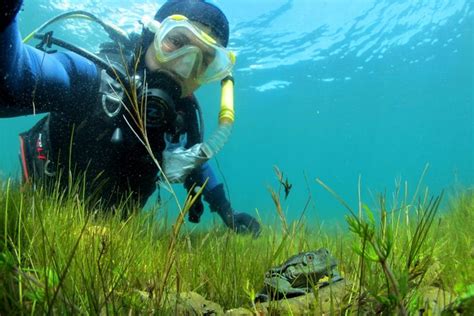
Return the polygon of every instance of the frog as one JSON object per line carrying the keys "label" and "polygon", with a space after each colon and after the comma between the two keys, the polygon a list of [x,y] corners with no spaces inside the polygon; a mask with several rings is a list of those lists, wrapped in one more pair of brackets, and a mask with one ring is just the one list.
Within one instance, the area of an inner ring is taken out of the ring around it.
{"label": "frog", "polygon": [[[270,300],[277,300],[285,298],[290,298],[310,293],[314,287],[318,288],[343,279],[336,270],[337,265],[337,261],[326,248],[319,248],[318,250],[302,252],[291,257],[282,264],[269,270],[265,273],[264,284],[264,288],[255,298],[255,302],[264,302]],[[324,277],[328,277],[329,281],[320,282]]]}

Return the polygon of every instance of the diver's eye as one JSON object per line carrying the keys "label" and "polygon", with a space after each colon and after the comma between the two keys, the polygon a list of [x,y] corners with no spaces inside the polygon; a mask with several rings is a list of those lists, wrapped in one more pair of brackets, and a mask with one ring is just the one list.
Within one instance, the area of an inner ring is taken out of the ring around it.
{"label": "diver's eye", "polygon": [[185,36],[175,35],[171,35],[167,37],[166,36],[165,44],[167,48],[171,51],[178,49],[184,46],[189,42]]}

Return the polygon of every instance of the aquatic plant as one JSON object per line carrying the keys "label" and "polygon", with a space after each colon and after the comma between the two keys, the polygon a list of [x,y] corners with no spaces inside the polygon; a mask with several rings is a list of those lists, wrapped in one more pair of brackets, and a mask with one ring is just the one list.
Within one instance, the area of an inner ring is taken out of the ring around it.
{"label": "aquatic plant", "polygon": [[[10,180],[0,185],[0,313],[83,313],[100,314],[150,313],[173,314],[181,307],[179,297],[190,291],[196,292],[227,309],[244,306],[257,313],[260,307],[252,301],[263,284],[264,273],[271,267],[279,264],[295,253],[325,247],[338,259],[338,268],[346,280],[352,282],[352,289],[347,297],[336,297],[329,303],[334,313],[380,312],[393,313],[403,307],[408,314],[432,308],[425,294],[427,288],[434,288],[446,299],[437,303],[447,306],[455,300],[455,296],[468,297],[474,280],[471,229],[474,218],[474,195],[471,190],[452,196],[444,212],[435,213],[441,207],[440,198],[429,199],[426,191],[416,199],[399,197],[396,189],[392,203],[383,194],[377,199],[378,203],[372,207],[361,203],[361,211],[348,216],[350,234],[343,228],[332,233],[306,220],[290,222],[286,231],[273,223],[266,225],[260,239],[238,235],[220,226],[214,226],[204,230],[190,230],[181,216],[171,228],[157,218],[167,212],[163,205],[146,212],[131,211],[128,219],[124,221],[120,214],[104,214],[98,205],[88,206],[83,199],[83,189],[79,182],[68,191],[35,189],[20,186]],[[315,296],[313,304],[316,314],[320,312],[322,302]],[[278,304],[271,302],[273,311],[277,311]],[[280,200],[280,209],[285,209],[284,201]]]}

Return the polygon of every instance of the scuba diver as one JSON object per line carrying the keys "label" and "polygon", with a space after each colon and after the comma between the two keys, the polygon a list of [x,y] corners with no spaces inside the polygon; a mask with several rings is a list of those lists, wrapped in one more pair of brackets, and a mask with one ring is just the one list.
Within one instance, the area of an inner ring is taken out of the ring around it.
{"label": "scuba diver", "polygon": [[[138,202],[142,208],[159,181],[183,183],[188,192],[203,186],[202,195],[212,211],[218,213],[227,227],[239,233],[259,234],[260,226],[255,218],[245,212],[235,212],[225,194],[224,187],[217,179],[207,161],[222,148],[230,133],[234,119],[232,69],[236,57],[227,49],[229,30],[227,18],[218,7],[203,0],[169,0],[162,5],[152,20],[144,26],[142,33],[129,35],[84,11],[68,13],[47,22],[22,41],[16,17],[23,0],[5,0],[0,5],[0,117],[10,117],[40,113],[49,113],[30,130],[20,135],[20,156],[24,181],[32,183],[59,183],[64,187],[68,186],[67,176],[71,174],[85,180],[87,197],[96,195],[101,204],[111,209],[124,201]],[[100,54],[95,54],[54,37],[53,32],[39,33],[50,23],[72,16],[81,17],[99,23],[113,41],[102,45]],[[222,91],[219,127],[206,141],[203,137],[203,127],[199,104],[193,94],[200,86],[221,79]],[[198,223],[205,208],[199,198],[188,213],[189,222]],[[41,41],[36,48],[23,43],[33,37]],[[133,106],[139,103],[146,106],[140,108]]]}

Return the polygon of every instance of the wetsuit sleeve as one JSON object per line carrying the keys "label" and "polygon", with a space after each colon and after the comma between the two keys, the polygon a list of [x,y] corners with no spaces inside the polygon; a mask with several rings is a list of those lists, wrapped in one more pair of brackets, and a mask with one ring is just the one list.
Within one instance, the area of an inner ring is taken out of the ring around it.
{"label": "wetsuit sleeve", "polygon": [[203,196],[205,201],[209,204],[211,211],[216,212],[220,212],[221,210],[225,210],[230,209],[230,204],[226,196],[224,191],[223,184],[219,182],[211,167],[207,162],[199,168],[195,170],[189,175],[185,181],[184,185],[187,190],[191,189],[193,185],[198,186],[202,186],[206,180],[208,181],[203,191]]}
{"label": "wetsuit sleeve", "polygon": [[185,188],[189,190],[193,185],[201,187],[207,179],[209,181],[204,189],[204,193],[211,190],[215,187],[220,184],[217,179],[211,167],[208,163],[204,163],[203,165],[195,169],[186,179],[184,183]]}
{"label": "wetsuit sleeve", "polygon": [[[24,44],[22,42],[16,19],[10,16],[14,13],[9,13],[6,20],[11,20],[8,26],[2,21],[0,28],[0,117],[8,117],[38,113],[51,112],[76,113],[86,109],[74,109],[74,105],[86,98],[93,96],[98,83],[97,68],[92,62],[76,54],[70,52],[49,54]],[[0,5],[0,15],[7,14],[4,12],[14,12],[21,1],[8,0]]]}

